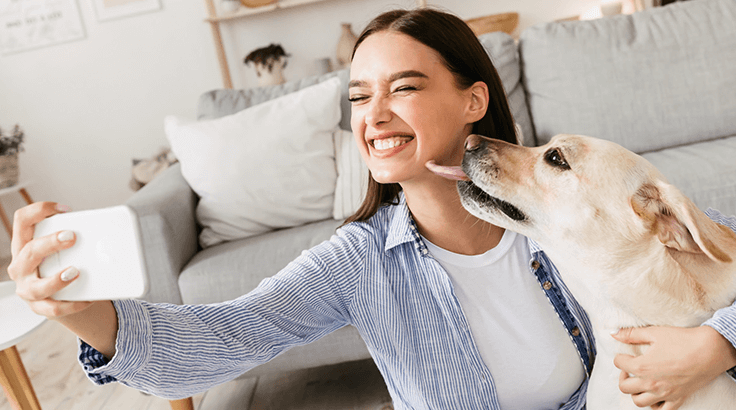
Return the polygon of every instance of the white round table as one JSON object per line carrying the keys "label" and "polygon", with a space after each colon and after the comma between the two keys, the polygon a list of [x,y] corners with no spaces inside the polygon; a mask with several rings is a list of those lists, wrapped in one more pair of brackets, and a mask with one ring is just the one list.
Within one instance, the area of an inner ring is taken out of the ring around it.
{"label": "white round table", "polygon": [[15,283],[11,281],[0,282],[0,382],[12,406],[24,410],[40,410],[40,406],[15,345],[45,322],[46,318],[35,314],[24,301],[15,294]]}

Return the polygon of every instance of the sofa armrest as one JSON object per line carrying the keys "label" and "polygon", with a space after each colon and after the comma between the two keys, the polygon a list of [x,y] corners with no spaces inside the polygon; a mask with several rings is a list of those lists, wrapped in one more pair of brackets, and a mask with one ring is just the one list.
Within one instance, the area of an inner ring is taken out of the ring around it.
{"label": "sofa armrest", "polygon": [[148,272],[148,291],[141,299],[153,302],[182,303],[178,282],[179,275],[185,265],[198,250],[198,230],[195,213],[198,198],[181,175],[180,164],[178,163],[163,172],[131,197],[126,203],[136,214],[139,220],[142,243],[144,263]]}

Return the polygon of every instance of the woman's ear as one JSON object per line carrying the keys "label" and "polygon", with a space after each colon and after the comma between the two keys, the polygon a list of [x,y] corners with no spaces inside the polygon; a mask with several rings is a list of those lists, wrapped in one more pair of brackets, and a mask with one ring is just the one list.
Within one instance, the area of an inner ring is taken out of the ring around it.
{"label": "woman's ear", "polygon": [[489,99],[489,93],[487,83],[480,81],[478,81],[471,86],[468,90],[470,98],[467,108],[468,122],[473,123],[482,119],[485,115],[488,107]]}

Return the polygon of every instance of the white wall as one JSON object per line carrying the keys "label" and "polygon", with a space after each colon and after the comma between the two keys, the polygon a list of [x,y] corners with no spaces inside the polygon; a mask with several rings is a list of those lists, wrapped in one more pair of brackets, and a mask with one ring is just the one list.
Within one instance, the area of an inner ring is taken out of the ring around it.
{"label": "white wall", "polygon": [[[0,127],[7,129],[18,122],[26,132],[26,150],[20,157],[21,177],[35,181],[28,191],[35,200],[51,200],[65,203],[77,211],[123,203],[133,192],[129,189],[131,159],[148,157],[167,144],[162,125],[162,118],[169,113],[194,118],[197,98],[204,91],[222,86],[210,29],[204,21],[206,10],[204,0],[162,0],[163,10],[111,21],[98,22],[90,0],[77,0],[86,33],[86,39],[0,57]],[[254,16],[226,26],[223,32],[235,86],[245,88],[257,85],[252,68],[244,67],[242,60],[247,53],[272,42],[280,43],[292,56],[284,73],[291,80],[313,74],[315,58],[333,57],[342,22],[350,22],[357,34],[375,14],[397,6],[412,7],[415,0],[332,0],[322,3]],[[465,18],[510,11],[520,12],[520,29],[536,23],[576,15],[595,4],[596,0],[428,0],[429,4],[445,8]],[[23,204],[19,197],[5,196],[0,199],[9,216]],[[9,254],[9,243],[4,235],[0,235],[0,256]]]}

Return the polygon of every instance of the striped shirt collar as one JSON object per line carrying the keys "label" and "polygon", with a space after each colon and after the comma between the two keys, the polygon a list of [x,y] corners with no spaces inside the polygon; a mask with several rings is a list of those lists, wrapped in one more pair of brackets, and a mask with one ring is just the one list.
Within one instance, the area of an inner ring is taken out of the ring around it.
{"label": "striped shirt collar", "polygon": [[385,247],[386,252],[402,244],[413,242],[416,251],[422,256],[428,256],[429,252],[426,246],[422,240],[417,226],[408,207],[403,191],[399,193],[399,201],[398,205],[392,206],[388,235],[387,235]]}

